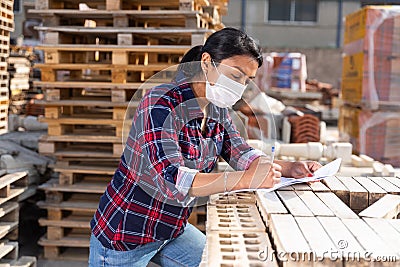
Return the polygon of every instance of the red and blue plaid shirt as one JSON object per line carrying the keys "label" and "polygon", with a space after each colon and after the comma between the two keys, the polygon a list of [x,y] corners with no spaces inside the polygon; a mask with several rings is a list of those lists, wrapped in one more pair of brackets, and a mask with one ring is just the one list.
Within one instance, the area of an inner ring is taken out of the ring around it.
{"label": "red and blue plaid shirt", "polygon": [[195,198],[191,197],[188,193],[197,172],[211,172],[216,165],[219,156],[223,157],[235,170],[246,170],[251,162],[260,156],[260,152],[251,148],[240,136],[233,124],[227,109],[219,108],[211,104],[207,105],[206,120],[203,128],[202,124],[204,115],[189,84],[172,82],[174,83],[161,85],[150,90],[142,99],[134,117],[133,122],[119,166],[100,200],[99,206],[91,222],[92,232],[106,248],[123,251],[133,249],[139,245],[151,242],[176,238],[183,232],[192,208]]}

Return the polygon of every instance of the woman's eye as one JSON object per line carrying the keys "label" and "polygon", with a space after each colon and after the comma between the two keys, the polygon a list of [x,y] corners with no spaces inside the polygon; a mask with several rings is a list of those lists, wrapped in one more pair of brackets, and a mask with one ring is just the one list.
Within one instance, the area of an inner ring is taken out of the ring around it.
{"label": "woman's eye", "polygon": [[234,79],[238,81],[240,81],[242,77],[240,75],[236,75],[232,74],[233,79]]}

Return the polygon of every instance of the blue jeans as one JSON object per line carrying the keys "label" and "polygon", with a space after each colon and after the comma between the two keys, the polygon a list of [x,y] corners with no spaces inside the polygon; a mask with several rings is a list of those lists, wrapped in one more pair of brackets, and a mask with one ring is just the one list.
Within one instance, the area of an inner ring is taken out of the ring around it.
{"label": "blue jeans", "polygon": [[130,251],[118,251],[106,248],[100,243],[96,237],[92,234],[90,240],[90,244],[89,267],[102,267],[115,266],[122,267],[126,266],[133,267],[145,267],[151,261],[162,266],[169,266],[173,267],[186,266],[197,266],[200,264],[202,254],[206,240],[205,235],[195,227],[188,223],[183,234],[176,238],[171,240],[153,242],[142,245]]}

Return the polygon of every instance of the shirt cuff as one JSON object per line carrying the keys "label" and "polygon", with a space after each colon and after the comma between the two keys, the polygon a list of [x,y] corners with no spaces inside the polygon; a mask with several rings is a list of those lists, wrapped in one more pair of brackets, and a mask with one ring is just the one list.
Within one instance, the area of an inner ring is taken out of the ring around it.
{"label": "shirt cuff", "polygon": [[261,156],[267,156],[261,150],[255,149],[251,149],[251,150],[247,152],[240,157],[238,161],[237,167],[239,171],[247,170],[249,167],[249,166],[253,161]]}
{"label": "shirt cuff", "polygon": [[178,172],[176,180],[176,187],[178,191],[181,195],[186,196],[188,193],[192,185],[195,175],[200,171],[193,169],[191,169],[183,166],[179,166]]}

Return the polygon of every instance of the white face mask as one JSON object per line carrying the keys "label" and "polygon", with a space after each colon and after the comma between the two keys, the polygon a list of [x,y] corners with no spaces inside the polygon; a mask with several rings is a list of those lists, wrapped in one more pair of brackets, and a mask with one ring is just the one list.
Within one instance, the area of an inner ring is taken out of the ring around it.
{"label": "white face mask", "polygon": [[[223,74],[218,72],[219,76],[215,84],[216,85],[211,85],[208,80],[205,73],[206,81],[206,97],[208,101],[221,108],[231,107],[241,98],[243,93],[247,86],[233,80],[229,78]],[[214,64],[217,71],[218,70]]]}

